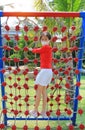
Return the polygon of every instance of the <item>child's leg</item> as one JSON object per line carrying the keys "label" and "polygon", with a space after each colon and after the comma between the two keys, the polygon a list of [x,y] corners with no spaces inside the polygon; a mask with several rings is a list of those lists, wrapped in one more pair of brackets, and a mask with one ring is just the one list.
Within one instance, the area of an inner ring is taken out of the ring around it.
{"label": "child's leg", "polygon": [[38,111],[38,107],[40,102],[42,92],[43,86],[39,85],[38,84],[38,88],[36,93],[36,97],[34,110],[35,111],[37,112]]}
{"label": "child's leg", "polygon": [[42,92],[43,103],[42,104],[42,112],[46,112],[47,99],[47,89],[46,91],[47,87],[45,86],[44,85]]}

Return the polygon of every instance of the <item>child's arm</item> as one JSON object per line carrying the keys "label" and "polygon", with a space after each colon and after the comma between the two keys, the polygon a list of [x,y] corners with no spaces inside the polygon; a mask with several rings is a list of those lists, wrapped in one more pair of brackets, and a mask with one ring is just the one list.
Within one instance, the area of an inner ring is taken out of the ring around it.
{"label": "child's arm", "polygon": [[30,48],[28,49],[34,53],[44,53],[50,51],[48,50],[52,50],[53,49],[49,46],[45,46],[42,48],[33,48],[35,49]]}
{"label": "child's arm", "polygon": [[31,52],[36,53],[41,53],[41,48],[36,48],[31,50],[33,51]]}

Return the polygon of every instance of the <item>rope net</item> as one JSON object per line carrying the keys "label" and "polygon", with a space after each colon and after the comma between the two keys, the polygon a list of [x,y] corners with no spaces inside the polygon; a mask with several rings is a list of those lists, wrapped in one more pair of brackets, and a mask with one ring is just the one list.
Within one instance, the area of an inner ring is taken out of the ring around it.
{"label": "rope net", "polygon": [[[34,130],[39,130],[40,128],[38,119],[39,120],[47,120],[47,122],[46,126],[44,126],[46,130],[50,130],[51,129],[50,120],[57,120],[56,125],[54,129],[58,130],[62,130],[63,128],[62,122],[59,120],[63,120],[67,117],[70,123],[69,124],[67,128],[69,130],[73,130],[74,128],[73,124],[72,123],[72,118],[75,113],[78,113],[79,117],[84,113],[84,110],[83,110],[80,105],[78,111],[74,111],[75,100],[77,100],[81,102],[82,98],[81,94],[76,95],[75,97],[76,90],[76,86],[79,88],[81,84],[80,81],[76,80],[77,79],[80,72],[78,69],[78,63],[79,59],[78,57],[78,53],[81,48],[79,48],[79,40],[78,31],[80,30],[80,26],[77,30],[75,22],[76,24],[76,22],[75,18],[57,18],[49,17],[51,18],[35,17],[31,18],[27,17],[17,17],[15,18],[9,17],[5,18],[2,19],[5,19],[2,25],[2,40],[3,46],[0,47],[3,49],[4,56],[3,54],[2,60],[4,64],[4,66],[0,73],[2,73],[4,77],[4,81],[2,83],[2,87],[4,87],[5,91],[4,95],[1,97],[1,101],[6,103],[4,104],[6,104],[5,108],[2,108],[1,116],[2,117],[2,115],[7,115],[8,120],[13,120],[11,128],[12,130],[16,130],[18,127],[17,123],[18,121],[16,120],[24,120],[22,124],[23,124],[22,129],[24,130],[28,130],[29,126],[28,120],[36,120],[35,127],[34,125]],[[33,53],[29,51],[29,48],[41,47],[41,45],[39,39],[40,33],[46,31],[50,32],[52,36],[50,45],[52,46],[52,54],[53,52],[52,65],[53,77],[51,83],[47,88],[48,97],[47,100],[47,117],[48,118],[44,119],[41,117],[40,112],[42,105],[42,100],[41,100],[38,113],[38,117],[36,118],[30,117],[29,112],[29,111],[33,109],[36,96],[37,85],[34,84],[34,81],[37,75],[40,70],[39,65],[40,67],[40,60],[39,55]],[[84,129],[84,125],[82,119],[81,122],[78,127],[81,129]],[[3,120],[1,117],[2,123],[0,125],[0,129],[4,129],[5,127]],[[67,21],[70,21],[68,20],[73,21],[71,25],[67,25]]]}

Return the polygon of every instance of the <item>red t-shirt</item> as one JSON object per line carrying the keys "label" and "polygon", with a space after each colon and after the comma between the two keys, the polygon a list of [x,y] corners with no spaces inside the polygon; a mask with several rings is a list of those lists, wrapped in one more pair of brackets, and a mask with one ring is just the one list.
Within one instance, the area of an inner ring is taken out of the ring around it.
{"label": "red t-shirt", "polygon": [[31,51],[34,53],[39,53],[40,55],[40,67],[45,69],[46,68],[50,69],[51,67],[52,69],[52,50],[51,46],[47,45],[45,45],[40,48],[36,48]]}

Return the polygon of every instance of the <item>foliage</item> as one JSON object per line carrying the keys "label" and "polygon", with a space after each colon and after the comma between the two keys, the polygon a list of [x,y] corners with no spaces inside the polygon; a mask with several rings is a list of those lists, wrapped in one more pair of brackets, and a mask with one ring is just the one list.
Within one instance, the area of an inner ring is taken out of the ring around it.
{"label": "foliage", "polygon": [[[15,41],[11,40],[10,41],[6,43],[6,44],[12,48],[13,48],[14,44],[14,42]],[[11,49],[10,54],[8,50],[7,49],[5,54],[7,58],[8,57],[10,56],[8,55],[12,55],[14,51],[12,50]]]}
{"label": "foliage", "polygon": [[44,5],[43,0],[35,0],[34,5],[37,10],[38,11],[42,11],[47,10],[45,4]]}
{"label": "foliage", "polygon": [[34,6],[37,11],[52,11],[52,7],[51,9],[50,7],[47,0],[35,0],[34,5]]}
{"label": "foliage", "polygon": [[[52,5],[51,3],[51,6],[54,11],[58,11],[71,12],[77,12],[85,9],[85,3],[84,5],[85,1],[85,0],[62,0],[64,1],[60,0],[53,0],[52,4],[53,3]],[[78,21],[78,23],[82,22],[81,21],[80,19],[76,20],[74,19],[68,18],[65,20],[64,21],[68,26],[69,28],[72,24],[73,22],[76,26]],[[77,25],[79,26],[79,24]]]}
{"label": "foliage", "polygon": [[85,7],[85,3],[84,5],[85,1],[85,0],[62,0],[64,1],[60,0],[54,0],[53,3],[54,8],[53,8],[55,12],[55,10],[62,11],[68,11],[66,12],[75,11],[76,12],[82,10],[83,9],[84,11]]}
{"label": "foliage", "polygon": [[[7,58],[8,56],[10,59],[18,58],[22,60],[26,57],[29,59],[33,59],[34,57],[33,53],[32,53],[28,51],[29,52],[24,52],[23,49],[26,45],[28,48],[31,47],[35,46],[33,41],[34,35],[34,31],[33,30],[29,30],[27,34],[29,38],[28,42],[27,40],[26,42],[24,39],[25,32],[23,31],[21,31],[22,33],[19,40],[16,42],[15,40],[11,40],[5,43],[12,48],[10,51],[7,51],[7,49],[5,54]],[[14,50],[14,46],[16,46],[16,45],[21,49],[17,51]],[[13,59],[12,61],[11,59],[10,63],[10,65],[14,65]],[[24,63],[20,61],[19,65],[20,63],[20,65]],[[6,63],[7,66],[9,63],[7,62]]]}

